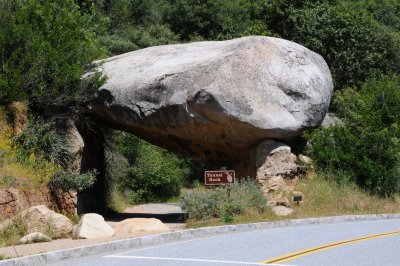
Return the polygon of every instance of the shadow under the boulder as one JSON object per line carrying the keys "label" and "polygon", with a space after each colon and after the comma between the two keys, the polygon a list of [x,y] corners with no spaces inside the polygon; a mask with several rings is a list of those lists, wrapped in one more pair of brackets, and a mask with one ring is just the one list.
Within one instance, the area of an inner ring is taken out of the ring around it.
{"label": "shadow under the boulder", "polygon": [[164,223],[183,223],[186,221],[187,217],[186,213],[168,213],[164,214],[150,213],[122,213],[112,212],[114,213],[109,213],[105,218],[109,221],[115,222],[119,222],[126,219],[133,218],[154,218],[158,219]]}

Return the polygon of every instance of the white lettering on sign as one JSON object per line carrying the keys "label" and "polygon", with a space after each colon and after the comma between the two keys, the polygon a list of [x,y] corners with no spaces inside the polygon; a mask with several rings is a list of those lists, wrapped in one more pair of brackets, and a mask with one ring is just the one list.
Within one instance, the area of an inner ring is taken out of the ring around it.
{"label": "white lettering on sign", "polygon": [[221,173],[207,173],[207,177],[221,177],[224,175]]}
{"label": "white lettering on sign", "polygon": [[205,179],[205,184],[208,185],[216,185],[229,184],[233,184],[235,181],[235,172],[232,170],[223,170],[219,171],[205,171],[204,177]]}

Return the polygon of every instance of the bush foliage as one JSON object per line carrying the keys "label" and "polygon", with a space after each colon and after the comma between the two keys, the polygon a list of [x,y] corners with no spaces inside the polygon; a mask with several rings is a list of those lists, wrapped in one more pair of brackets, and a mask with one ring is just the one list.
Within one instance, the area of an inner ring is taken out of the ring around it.
{"label": "bush foliage", "polygon": [[13,140],[14,144],[17,148],[21,161],[33,154],[37,157],[43,158],[52,163],[57,164],[64,166],[68,165],[69,158],[69,154],[67,142],[63,136],[56,133],[54,131],[49,123],[46,123],[39,120],[29,120],[28,127],[21,133],[15,136]]}
{"label": "bush foliage", "polygon": [[246,180],[241,183],[237,183],[231,186],[231,196],[229,199],[227,196],[226,188],[222,187],[218,187],[209,189],[199,188],[187,193],[183,195],[180,203],[182,210],[188,213],[190,219],[195,220],[206,220],[214,218],[221,218],[225,222],[232,222],[235,215],[242,214],[248,209],[254,209],[260,212],[264,211],[266,199],[254,181]]}
{"label": "bush foliage", "polygon": [[[173,197],[179,196],[185,179],[191,173],[190,162],[176,155],[156,146],[150,144],[132,135],[125,133],[118,133],[116,139],[116,150],[114,150],[114,155],[109,154],[108,158],[122,162],[118,165],[125,165],[125,168],[120,168],[114,167],[113,179],[117,182],[117,188],[128,198],[131,203],[166,200]],[[120,155],[124,156],[121,159]]]}
{"label": "bush foliage", "polygon": [[2,222],[0,228],[0,247],[3,247],[9,245],[16,245],[20,238],[21,238],[28,234],[28,228],[27,221],[24,219],[19,215],[17,215],[7,222],[6,224]]}
{"label": "bush foliage", "polygon": [[[30,146],[26,149],[15,142],[12,130],[6,122],[5,111],[0,109],[0,123],[1,127],[0,136],[0,187],[5,188],[9,187],[30,189],[43,186],[47,184],[53,175],[55,175],[61,168],[59,164],[50,162],[43,157],[43,152],[41,149]],[[35,150],[39,152],[36,155]]]}
{"label": "bush foliage", "polygon": [[79,86],[82,74],[90,65],[91,61],[100,56],[102,51],[97,44],[96,35],[106,28],[101,21],[95,19],[95,14],[89,13],[82,15],[78,7],[73,0],[57,1],[25,0],[0,0],[0,60],[1,64],[0,73],[0,104],[7,104],[12,101],[27,99],[32,111],[48,115],[56,112],[68,110],[74,102],[86,93]]}
{"label": "bush foliage", "polygon": [[93,186],[95,182],[97,173],[96,171],[89,171],[85,173],[79,174],[75,173],[71,173],[64,171],[60,171],[55,175],[53,176],[49,183],[50,186],[55,189],[60,189],[66,191],[74,190],[78,192],[85,190]]}
{"label": "bush foliage", "polygon": [[359,92],[353,89],[347,89],[337,93],[334,104],[342,123],[325,129],[318,129],[308,135],[309,142],[308,151],[312,156],[320,169],[330,172],[330,176],[339,182],[347,181],[354,182],[374,194],[385,196],[390,196],[399,191],[400,185],[400,118],[399,114],[400,108],[400,77],[385,77],[379,80],[372,80],[363,85]]}

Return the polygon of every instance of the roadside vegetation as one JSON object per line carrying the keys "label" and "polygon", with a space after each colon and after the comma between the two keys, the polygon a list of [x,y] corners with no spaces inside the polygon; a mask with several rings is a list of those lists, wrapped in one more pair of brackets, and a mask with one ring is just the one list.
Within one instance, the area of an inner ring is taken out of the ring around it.
{"label": "roadside vegetation", "polygon": [[[48,185],[66,189],[84,190],[93,184],[96,173],[71,174],[65,170],[70,162],[65,140],[57,134],[53,122],[55,116],[64,115],[80,120],[85,113],[86,103],[90,101],[98,88],[106,80],[95,73],[83,83],[80,76],[89,71],[93,71],[93,60],[156,45],[209,40],[223,40],[252,35],[279,37],[297,42],[322,55],[329,65],[334,79],[335,89],[331,110],[342,122],[328,129],[318,129],[304,134],[309,143],[307,151],[316,164],[316,175],[300,181],[306,196],[305,204],[296,207],[291,217],[348,213],[366,213],[399,211],[391,205],[398,202],[400,186],[400,77],[400,2],[395,0],[203,0],[77,0],[53,1],[31,0],[0,0],[0,188],[16,187],[27,189]],[[106,153],[107,175],[113,186],[110,207],[121,211],[126,204],[177,199],[184,186],[189,186],[202,175],[203,166],[145,142],[131,135],[118,132],[108,132]],[[222,191],[197,188],[190,197],[186,193],[183,197],[184,206],[193,213],[193,223],[205,219],[194,214],[205,208],[204,215],[213,221],[240,222],[251,220],[271,219],[271,212],[252,206],[243,211],[242,203],[234,199],[234,187],[232,193],[232,202],[221,207],[209,202],[210,210],[200,204],[208,197],[220,199]],[[28,123],[24,132],[14,132],[11,105],[16,102],[22,103],[28,111]]]}
{"label": "roadside vegetation", "polygon": [[13,245],[17,244],[18,240],[27,235],[27,231],[28,227],[27,226],[26,221],[19,216],[17,216],[12,219],[7,221],[6,224],[2,223],[1,222],[0,229],[1,227],[0,234],[0,247],[6,246]]}
{"label": "roadside vegetation", "polygon": [[[6,115],[4,110],[0,110],[0,121],[1,125],[0,138],[0,188],[16,187],[26,189],[38,188],[48,183],[52,176],[56,174],[59,169],[58,165],[54,164],[40,156],[37,156],[33,151],[19,147],[14,141],[14,137],[11,126],[7,122]],[[44,153],[40,150],[40,154]]]}
{"label": "roadside vegetation", "polygon": [[321,172],[329,179],[339,184],[356,185],[374,195],[385,197],[390,197],[399,192],[400,182],[400,78],[396,76],[388,76],[368,81],[358,90],[351,88],[337,92],[332,105],[341,121],[339,124],[325,129],[321,128],[314,131],[307,136],[309,141],[308,150]]}
{"label": "roadside vegetation", "polygon": [[[1,222],[0,225],[0,247],[20,244],[19,241],[20,239],[28,234],[28,226],[27,222],[20,214],[12,218]],[[44,233],[45,233],[46,237],[42,237],[38,236],[31,239],[27,244],[32,243],[47,242],[54,236],[54,232],[49,223],[48,225]]]}
{"label": "roadside vegetation", "polygon": [[79,191],[83,190],[93,185],[96,176],[96,172],[88,172],[80,174],[70,173],[63,170],[69,163],[69,158],[66,141],[61,136],[51,130],[51,126],[47,123],[31,120],[24,131],[18,134],[14,132],[11,126],[7,121],[7,113],[3,108],[0,112],[0,123],[1,127],[0,136],[0,188],[19,188],[25,190],[41,188],[47,186],[67,191],[71,189]]}
{"label": "roadside vegetation", "polygon": [[[354,184],[339,184],[332,180],[327,179],[324,174],[318,174],[311,172],[306,178],[300,179],[297,189],[304,193],[304,200],[298,205],[292,202],[293,213],[284,217],[275,215],[269,208],[260,209],[246,208],[244,212],[238,213],[234,213],[232,220],[225,220],[221,212],[211,217],[204,219],[190,208],[186,208],[189,212],[189,218],[187,221],[187,227],[195,228],[200,227],[222,225],[228,223],[244,223],[285,220],[290,219],[343,215],[364,214],[389,213],[400,213],[400,197],[398,194],[390,198],[375,196],[359,188]],[[226,202],[226,192],[224,188],[220,188],[221,198],[209,197],[212,194],[217,193],[212,189],[201,189],[194,192],[194,194],[203,193],[202,200],[198,200],[196,204],[201,205],[207,202],[213,201],[213,203],[207,203],[211,206],[222,205]],[[187,200],[183,197],[183,207]],[[191,197],[196,200],[196,195]]]}
{"label": "roadside vegetation", "polygon": [[249,213],[257,213],[262,214],[266,209],[266,198],[253,180],[245,180],[241,183],[236,183],[231,186],[230,198],[225,187],[219,187],[209,188],[199,187],[183,194],[180,204],[182,208],[182,210],[188,214],[190,220],[195,221],[205,221],[215,219],[219,219],[227,224],[235,221],[235,217]]}

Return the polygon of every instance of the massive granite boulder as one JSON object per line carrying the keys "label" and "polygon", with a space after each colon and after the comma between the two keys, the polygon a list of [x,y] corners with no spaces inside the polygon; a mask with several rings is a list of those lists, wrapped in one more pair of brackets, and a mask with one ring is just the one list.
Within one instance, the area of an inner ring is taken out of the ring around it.
{"label": "massive granite boulder", "polygon": [[286,40],[268,37],[246,37],[228,41],[202,42],[152,47],[116,56],[99,62],[99,70],[109,78],[99,90],[97,97],[90,107],[93,113],[103,122],[114,128],[130,132],[154,144],[207,163],[222,164],[230,164],[236,161],[251,147],[265,139],[276,139],[291,144],[303,131],[320,125],[328,108],[333,87],[331,75],[326,63],[321,56],[298,44]]}

